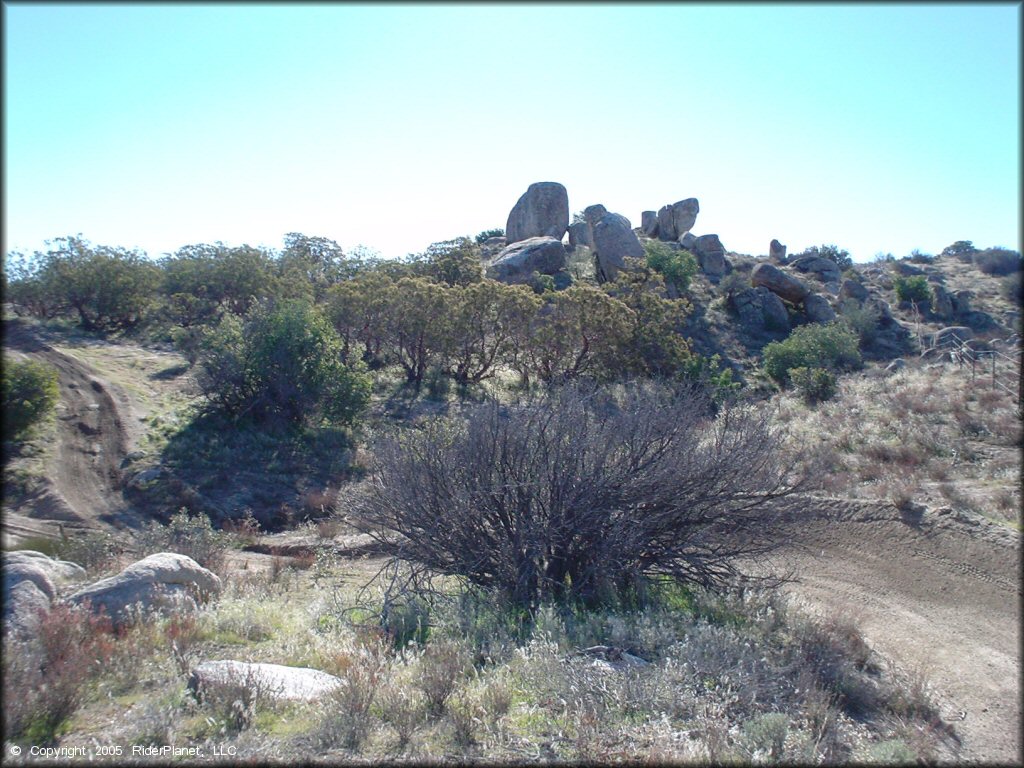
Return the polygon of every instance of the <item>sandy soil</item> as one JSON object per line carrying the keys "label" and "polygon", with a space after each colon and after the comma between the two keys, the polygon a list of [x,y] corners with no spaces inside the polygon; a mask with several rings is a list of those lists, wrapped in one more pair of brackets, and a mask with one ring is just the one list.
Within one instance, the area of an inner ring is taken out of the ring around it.
{"label": "sandy soil", "polygon": [[893,506],[848,501],[820,500],[811,502],[813,517],[794,526],[794,544],[782,555],[782,565],[793,569],[799,581],[788,588],[796,600],[818,613],[845,616],[855,620],[870,646],[905,669],[921,671],[930,682],[943,719],[952,725],[961,740],[959,760],[1004,764],[1021,762],[1020,565],[1020,535],[987,521],[928,510],[918,522],[907,522]]}

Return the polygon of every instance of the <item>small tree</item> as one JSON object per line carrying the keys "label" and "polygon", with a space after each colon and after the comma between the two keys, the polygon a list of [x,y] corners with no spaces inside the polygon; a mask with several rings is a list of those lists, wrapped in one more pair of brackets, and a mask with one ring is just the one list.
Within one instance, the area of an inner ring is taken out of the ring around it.
{"label": "small tree", "polygon": [[22,362],[12,362],[3,366],[2,378],[3,398],[3,431],[4,439],[16,439],[22,436],[34,425],[40,422],[56,405],[59,395],[57,370],[42,362],[29,360]]}
{"label": "small tree", "polygon": [[331,326],[313,306],[303,300],[290,300],[276,306],[260,305],[244,322],[228,314],[206,339],[199,382],[212,407],[235,416],[250,416],[258,421],[282,421],[295,425],[312,416],[323,416],[342,424],[351,424],[369,399],[369,382],[359,365],[345,365],[341,358],[341,343]]}
{"label": "small tree", "polygon": [[408,561],[418,573],[452,575],[505,596],[516,608],[533,611],[545,601],[567,599],[596,604],[641,590],[646,579],[668,577],[712,588],[731,583],[751,563],[775,550],[785,539],[772,502],[795,490],[766,412],[743,406],[726,406],[713,418],[711,401],[697,389],[670,391],[637,385],[624,388],[615,397],[609,391],[577,386],[566,386],[519,405],[506,406],[493,399],[466,409],[464,420],[438,420],[380,441],[374,450],[373,477],[354,498],[351,519],[397,560]]}
{"label": "small tree", "polygon": [[503,237],[506,231],[502,228],[494,228],[482,231],[475,236],[475,243],[480,244],[493,237]]}

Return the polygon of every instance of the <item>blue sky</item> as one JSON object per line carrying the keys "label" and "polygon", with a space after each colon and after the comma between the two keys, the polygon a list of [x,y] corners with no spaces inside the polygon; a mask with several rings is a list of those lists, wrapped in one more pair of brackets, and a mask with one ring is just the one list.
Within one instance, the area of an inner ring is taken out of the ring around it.
{"label": "blue sky", "polygon": [[349,250],[360,243],[391,257],[421,250],[432,242],[504,225],[509,211],[530,182],[559,181],[568,188],[571,211],[599,202],[639,224],[641,211],[693,196],[701,202],[694,234],[717,233],[729,250],[757,255],[776,237],[793,251],[833,242],[864,262],[880,252],[938,251],[959,238],[984,246],[1020,247],[1020,4],[706,5],[681,4],[281,5],[76,5],[4,3],[4,250],[35,251],[51,238],[80,232],[95,243],[141,248],[154,257],[189,243],[218,241],[280,247],[287,231],[330,237]]}

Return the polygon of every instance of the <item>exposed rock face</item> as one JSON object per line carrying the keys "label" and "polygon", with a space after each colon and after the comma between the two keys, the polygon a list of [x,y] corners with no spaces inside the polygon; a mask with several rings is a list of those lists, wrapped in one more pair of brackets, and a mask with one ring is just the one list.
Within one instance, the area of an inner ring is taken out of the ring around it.
{"label": "exposed rock face", "polygon": [[625,258],[643,258],[644,249],[631,227],[628,219],[620,214],[605,212],[593,226],[594,251],[598,282],[613,281],[619,271],[627,268]]}
{"label": "exposed rock face", "polygon": [[588,247],[592,247],[592,243],[590,225],[584,221],[571,224],[568,229],[570,246],[574,248],[582,246]]}
{"label": "exposed rock face", "polygon": [[950,326],[941,329],[932,335],[932,342],[933,346],[938,346],[954,342],[958,339],[961,341],[966,341],[974,339],[975,335],[971,328],[964,326]]}
{"label": "exposed rock face", "polygon": [[658,231],[658,214],[654,211],[643,211],[641,215],[641,229],[646,236],[652,238],[657,237]]}
{"label": "exposed rock face", "polygon": [[197,600],[203,600],[220,592],[221,580],[212,572],[202,567],[191,558],[177,553],[164,552],[151,555],[130,565],[118,574],[101,580],[76,592],[68,598],[72,605],[90,604],[93,611],[105,611],[115,622],[120,623],[131,619],[131,612],[137,605],[143,612],[156,611],[165,613],[196,608]]}
{"label": "exposed rock face", "polygon": [[970,300],[972,295],[970,291],[964,290],[958,290],[952,296],[953,307],[955,315],[964,315],[971,312]]}
{"label": "exposed rock face", "polygon": [[30,640],[38,634],[41,621],[50,613],[52,601],[50,597],[32,581],[28,580],[17,581],[9,585],[5,576],[3,594],[3,636],[23,640]]}
{"label": "exposed rock face", "polygon": [[836,318],[836,314],[827,300],[822,295],[812,293],[804,298],[804,306],[805,312],[809,320],[816,323],[828,323]]}
{"label": "exposed rock face", "polygon": [[700,267],[712,283],[717,283],[728,269],[725,257],[725,249],[717,234],[709,234],[696,237],[693,248]]}
{"label": "exposed rock face", "polygon": [[552,237],[560,241],[569,227],[569,210],[567,192],[563,185],[553,182],[539,182],[530,185],[528,189],[520,198],[510,213],[506,225],[506,242],[510,244],[534,237]]}
{"label": "exposed rock face", "polygon": [[855,280],[849,279],[844,279],[839,292],[839,300],[847,300],[847,299],[862,303],[868,298],[869,294],[868,290],[860,283]]}
{"label": "exposed rock face", "polygon": [[982,311],[975,310],[965,313],[958,314],[958,318],[960,322],[970,327],[977,332],[983,332],[997,329],[999,325],[989,313]]}
{"label": "exposed rock face", "polygon": [[954,315],[953,298],[943,286],[935,284],[932,285],[933,299],[931,303],[931,312],[936,316],[942,319],[948,320],[952,319]]}
{"label": "exposed rock face", "polygon": [[3,572],[3,634],[25,640],[30,639],[37,634],[41,620],[49,613],[53,601],[56,596],[56,589],[52,580],[44,568],[33,562],[10,562],[5,556]]}
{"label": "exposed rock face", "polygon": [[246,689],[262,697],[273,700],[314,701],[344,684],[341,679],[319,670],[265,663],[250,663],[231,660],[204,661],[191,670],[188,686],[200,698],[212,689],[228,687]]}
{"label": "exposed rock face", "polygon": [[676,241],[694,226],[699,209],[699,204],[697,198],[689,198],[663,207],[657,213],[658,237],[666,241]]}
{"label": "exposed rock face", "polygon": [[25,582],[31,583],[51,601],[56,597],[56,588],[52,579],[45,569],[38,564],[30,562],[5,562],[3,570],[3,587],[5,592],[20,583]]}
{"label": "exposed rock face", "polygon": [[488,277],[508,283],[526,283],[534,271],[544,274],[554,274],[566,268],[566,250],[560,241],[552,237],[534,237],[508,245],[486,265],[485,270]]}
{"label": "exposed rock face", "polygon": [[733,295],[731,300],[739,315],[741,324],[749,330],[756,331],[764,330],[788,332],[790,328],[788,313],[781,299],[765,287],[761,286],[754,288],[750,288]]}
{"label": "exposed rock face", "polygon": [[769,258],[778,263],[785,263],[786,257],[787,247],[779,242],[777,239],[773,239],[770,244],[769,249]]}
{"label": "exposed rock face", "polygon": [[799,280],[784,272],[777,267],[767,263],[758,263],[751,272],[751,282],[754,287],[763,286],[785,300],[795,304],[802,302],[811,291]]}
{"label": "exposed rock face", "polygon": [[841,272],[837,264],[829,259],[823,257],[811,255],[800,257],[790,262],[790,266],[802,272],[815,274],[814,275],[823,282],[838,282],[841,277]]}
{"label": "exposed rock face", "polygon": [[678,245],[687,250],[692,252],[695,251],[697,240],[696,236],[689,231],[681,236],[678,241]]}

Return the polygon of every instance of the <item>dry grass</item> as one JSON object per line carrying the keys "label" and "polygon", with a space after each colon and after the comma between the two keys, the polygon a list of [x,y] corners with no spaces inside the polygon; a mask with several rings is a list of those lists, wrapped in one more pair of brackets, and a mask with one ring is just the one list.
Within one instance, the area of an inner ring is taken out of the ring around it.
{"label": "dry grass", "polygon": [[911,501],[933,505],[951,504],[1001,522],[1020,526],[1020,455],[1022,424],[1013,395],[972,383],[951,365],[932,368],[911,366],[905,371],[890,377],[865,374],[842,377],[837,397],[812,409],[788,392],[780,397],[779,417],[792,431],[795,445],[816,445],[830,467],[823,489],[836,495],[892,501],[898,505]]}

